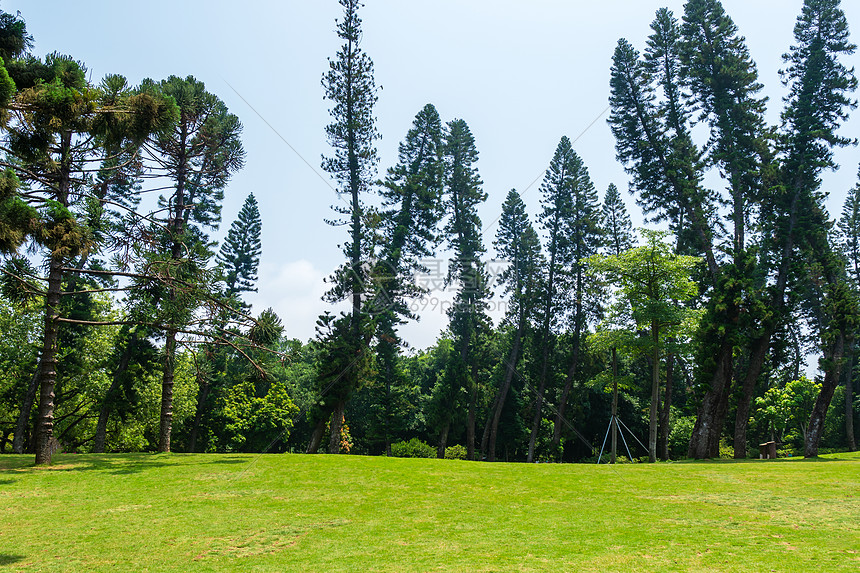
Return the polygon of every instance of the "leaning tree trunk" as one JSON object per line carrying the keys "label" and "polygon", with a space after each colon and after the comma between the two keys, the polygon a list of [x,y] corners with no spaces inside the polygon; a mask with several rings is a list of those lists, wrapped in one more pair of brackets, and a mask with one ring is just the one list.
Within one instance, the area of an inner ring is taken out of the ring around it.
{"label": "leaning tree trunk", "polygon": [[24,454],[25,438],[28,432],[33,405],[35,401],[35,397],[40,385],[40,376],[42,367],[41,360],[37,361],[35,370],[26,393],[22,401],[20,410],[12,443],[12,447],[13,453],[20,454]]}
{"label": "leaning tree trunk", "polygon": [[46,299],[40,381],[40,400],[37,421],[35,441],[35,464],[50,464],[53,451],[52,439],[53,434],[55,399],[54,391],[56,379],[57,351],[59,308],[62,289],[62,261],[57,257],[52,256],[50,260],[50,266]]}
{"label": "leaning tree trunk", "polygon": [[829,364],[824,377],[821,390],[817,398],[805,433],[804,456],[808,458],[818,456],[819,445],[824,429],[824,423],[826,414],[839,381],[843,362],[845,346],[845,334],[840,330],[835,333],[835,339],[825,358]]}
{"label": "leaning tree trunk", "polygon": [[321,444],[325,429],[326,423],[326,417],[322,416],[315,427],[306,451],[309,454],[316,454]]}
{"label": "leaning tree trunk", "polygon": [[127,369],[132,355],[135,349],[136,334],[133,331],[129,336],[126,347],[120,359],[120,362],[115,372],[110,386],[101,405],[95,433],[93,448],[93,453],[104,453],[106,441],[106,430],[110,412],[111,402],[119,387],[121,378]]}

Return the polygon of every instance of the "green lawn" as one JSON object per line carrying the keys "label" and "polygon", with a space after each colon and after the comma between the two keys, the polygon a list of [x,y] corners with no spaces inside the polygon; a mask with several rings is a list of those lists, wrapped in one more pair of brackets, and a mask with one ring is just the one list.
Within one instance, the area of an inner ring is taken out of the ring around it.
{"label": "green lawn", "polygon": [[535,465],[317,455],[141,455],[61,455],[50,468],[33,468],[31,456],[0,456],[0,570],[23,571],[532,571],[860,571],[860,454],[836,454],[816,461],[794,460],[633,465]]}

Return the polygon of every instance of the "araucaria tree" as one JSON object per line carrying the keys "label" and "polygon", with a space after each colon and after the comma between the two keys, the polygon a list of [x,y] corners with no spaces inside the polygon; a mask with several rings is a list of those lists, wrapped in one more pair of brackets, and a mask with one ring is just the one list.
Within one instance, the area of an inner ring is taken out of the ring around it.
{"label": "araucaria tree", "polygon": [[201,303],[200,288],[206,285],[206,267],[211,256],[205,230],[218,228],[224,191],[230,177],[244,164],[244,152],[240,138],[242,127],[237,117],[229,112],[221,100],[206,90],[204,84],[192,77],[182,78],[173,76],[157,84],[150,85],[153,91],[173,99],[179,109],[179,119],[174,128],[151,138],[146,147],[159,175],[169,178],[172,183],[172,192],[161,200],[163,215],[156,218],[154,251],[143,254],[147,272],[158,276],[157,282],[165,291],[156,295],[165,337],[159,440],[159,451],[169,452],[172,426],[174,374],[178,334],[192,323],[194,312]]}
{"label": "araucaria tree", "polygon": [[[149,134],[165,129],[175,117],[174,104],[144,90],[113,90],[108,80],[97,87],[88,83],[83,66],[69,57],[53,53],[43,61],[32,57],[22,61],[15,74],[19,77],[13,115],[6,129],[8,159],[2,166],[11,170],[4,175],[7,186],[16,187],[15,172],[27,189],[17,197],[16,220],[28,223],[18,239],[29,238],[44,249],[47,273],[44,290],[39,293],[45,300],[44,327],[38,376],[39,406],[36,433],[36,464],[49,463],[54,449],[52,442],[60,333],[61,324],[80,322],[65,316],[64,301],[72,289],[67,283],[71,272],[93,272],[76,266],[71,261],[84,259],[94,247],[94,231],[88,226],[86,213],[96,192],[90,186],[89,174],[105,158],[105,148],[117,153],[136,150]],[[112,84],[126,86],[124,80]]]}
{"label": "araucaria tree", "polygon": [[398,163],[389,170],[380,192],[383,199],[380,227],[377,264],[374,270],[375,298],[372,302],[377,324],[376,345],[378,366],[376,394],[380,401],[379,432],[384,442],[385,452],[390,453],[391,436],[396,423],[394,402],[397,388],[402,385],[403,377],[398,358],[402,343],[397,332],[397,324],[416,318],[409,310],[409,298],[422,294],[421,289],[412,279],[416,272],[425,270],[422,259],[433,255],[438,240],[437,227],[443,213],[442,202],[442,190],[444,169],[442,159],[443,145],[441,120],[434,106],[428,103],[416,116],[404,140],[400,145]]}
{"label": "araucaria tree", "polygon": [[344,42],[321,80],[326,99],[330,101],[332,122],[325,129],[333,154],[323,159],[322,166],[335,180],[338,186],[337,192],[345,205],[334,208],[345,220],[331,221],[335,225],[347,224],[350,235],[342,247],[347,260],[330,279],[332,287],[325,297],[332,302],[349,300],[352,313],[339,317],[337,325],[327,323],[324,332],[346,339],[337,340],[326,338],[322,343],[337,346],[338,352],[349,358],[343,361],[344,372],[332,372],[326,367],[326,376],[319,377],[323,388],[328,387],[332,396],[317,413],[316,427],[307,451],[314,452],[319,446],[326,423],[330,417],[330,452],[338,453],[346,403],[352,393],[372,375],[363,365],[368,365],[373,326],[367,302],[375,297],[362,296],[371,290],[370,259],[373,243],[366,226],[366,208],[361,196],[370,191],[378,161],[375,143],[379,136],[375,126],[374,107],[378,98],[373,73],[373,62],[360,46],[362,34],[358,12],[362,4],[357,0],[339,0],[345,14],[337,27],[337,35]]}
{"label": "araucaria tree", "polygon": [[514,190],[510,190],[503,206],[495,243],[499,258],[510,264],[499,277],[509,298],[509,306],[505,319],[513,328],[513,337],[507,358],[504,362],[503,379],[491,407],[487,447],[485,451],[487,461],[495,461],[498,428],[501,417],[522,352],[523,339],[526,335],[538,301],[540,274],[543,264],[540,240],[528,217],[522,197]]}
{"label": "araucaria tree", "polygon": [[[455,373],[452,382],[462,388],[468,397],[468,406],[466,426],[466,446],[468,459],[474,459],[475,445],[475,424],[478,394],[478,351],[488,321],[485,313],[488,285],[482,257],[485,251],[481,234],[481,223],[476,207],[487,199],[476,166],[478,155],[473,135],[464,119],[449,121],[444,151],[445,171],[445,202],[448,220],[444,230],[445,237],[454,254],[449,267],[449,280],[456,283],[457,291],[454,302],[449,311],[451,333],[454,337],[456,352],[450,367]],[[442,458],[452,420],[450,416],[441,424],[438,454]]]}
{"label": "araucaria tree", "polygon": [[255,197],[252,192],[246,199],[235,220],[231,225],[226,238],[219,251],[216,260],[221,271],[225,286],[227,297],[245,292],[256,292],[257,275],[260,257],[262,251],[261,242],[262,225],[258,205]]}

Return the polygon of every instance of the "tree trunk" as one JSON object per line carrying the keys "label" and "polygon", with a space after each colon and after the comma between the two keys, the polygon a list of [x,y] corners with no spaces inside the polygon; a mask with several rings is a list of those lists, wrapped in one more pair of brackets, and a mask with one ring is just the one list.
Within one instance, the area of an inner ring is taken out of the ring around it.
{"label": "tree trunk", "polygon": [[467,417],[467,434],[466,439],[467,455],[467,459],[471,460],[475,459],[476,412],[477,396],[477,381],[473,379],[473,387]]}
{"label": "tree trunk", "polygon": [[162,380],[162,395],[160,417],[159,452],[170,452],[171,444],[173,393],[175,366],[176,342],[176,331],[170,330],[167,334],[167,339],[165,347],[165,358],[163,375]]}
{"label": "tree trunk", "polygon": [[617,416],[618,395],[617,376],[617,347],[612,347],[612,374],[613,394],[611,416],[611,458],[610,463],[615,464],[617,460],[617,435],[618,431]]}
{"label": "tree trunk", "polygon": [[[533,418],[527,457],[527,462],[531,464],[534,460],[534,454],[537,436],[540,426],[541,416],[541,412],[546,379],[545,372],[543,372],[540,381],[536,399],[535,410]],[[544,371],[546,368],[546,364],[544,364]]]}
{"label": "tree trunk", "polygon": [[334,412],[332,414],[330,427],[331,431],[330,433],[329,454],[337,454],[341,452],[342,438],[342,432],[345,416],[345,400],[338,400],[336,404]]}
{"label": "tree trunk", "polygon": [[580,348],[580,338],[578,329],[576,329],[573,356],[571,364],[568,371],[565,383],[560,399],[553,430],[552,444],[554,448],[559,445],[562,430],[565,419],[566,406],[573,383],[575,377],[577,373]]}
{"label": "tree trunk", "polygon": [[817,398],[805,433],[804,456],[808,458],[818,456],[819,443],[824,430],[824,421],[834,393],[839,381],[843,362],[845,346],[845,335],[840,329],[835,332],[835,339],[825,358],[829,365],[825,373],[821,391]]}
{"label": "tree trunk", "polygon": [[762,369],[767,352],[769,348],[772,331],[768,326],[766,332],[753,342],[753,347],[748,368],[744,380],[742,388],[742,395],[738,403],[734,435],[734,459],[743,459],[747,457],[747,440],[746,433],[748,428],[749,416],[756,384]]}
{"label": "tree trunk", "polygon": [[660,351],[658,343],[659,341],[659,327],[656,322],[652,322],[652,342],[654,347],[652,357],[652,386],[649,425],[649,463],[655,463],[657,455],[657,435],[659,396],[659,387]]}
{"label": "tree trunk", "polygon": [[136,332],[132,331],[129,335],[126,347],[124,350],[117,368],[112,379],[111,385],[106,393],[100,408],[93,445],[93,453],[104,453],[106,441],[106,430],[110,412],[111,401],[119,388],[121,377],[128,367],[131,357],[134,352],[136,344],[137,336]]}
{"label": "tree trunk", "polygon": [[729,336],[724,336],[717,358],[716,367],[710,388],[705,393],[702,400],[692,434],[688,451],[688,457],[696,459],[703,459],[718,456],[720,436],[725,420],[725,409],[723,405],[731,386],[732,374],[732,356],[733,346]]}
{"label": "tree trunk", "polygon": [[658,454],[660,459],[664,461],[669,461],[669,450],[668,445],[670,430],[670,418],[672,399],[674,368],[674,354],[668,353],[666,359],[666,382],[662,409],[660,414],[658,444]]}
{"label": "tree trunk", "polygon": [[325,416],[322,416],[315,427],[306,451],[309,454],[316,454],[321,443],[327,421]]}
{"label": "tree trunk", "polygon": [[513,345],[506,366],[504,380],[499,392],[499,397],[496,404],[491,424],[489,442],[487,453],[487,461],[495,461],[495,452],[499,423],[506,399],[506,397],[509,392],[519,358],[522,334],[522,321],[516,331],[514,337]]}
{"label": "tree trunk", "polygon": [[852,340],[850,355],[849,353],[847,368],[847,375],[845,381],[845,423],[848,449],[852,452],[857,450],[855,437],[853,420],[854,416],[853,409],[853,385],[854,357],[856,350],[856,345]]}
{"label": "tree trunk", "polygon": [[32,410],[36,394],[39,387],[40,377],[42,366],[40,359],[37,363],[36,368],[22,402],[12,443],[12,447],[13,453],[24,454],[25,438],[28,432]]}
{"label": "tree trunk", "polygon": [[53,451],[51,440],[53,434],[54,400],[55,396],[54,389],[56,380],[57,350],[59,307],[62,289],[62,262],[59,258],[51,256],[46,299],[40,382],[40,398],[36,429],[35,452],[35,461],[37,465],[50,464]]}
{"label": "tree trunk", "polygon": [[447,441],[451,423],[452,422],[448,421],[444,425],[440,434],[439,443],[437,449],[437,459],[444,459],[445,451],[447,445]]}
{"label": "tree trunk", "polygon": [[188,452],[193,453],[196,448],[196,444],[203,416],[205,412],[209,393],[211,388],[207,378],[203,376],[200,382],[200,388],[196,405],[194,422],[189,437]]}

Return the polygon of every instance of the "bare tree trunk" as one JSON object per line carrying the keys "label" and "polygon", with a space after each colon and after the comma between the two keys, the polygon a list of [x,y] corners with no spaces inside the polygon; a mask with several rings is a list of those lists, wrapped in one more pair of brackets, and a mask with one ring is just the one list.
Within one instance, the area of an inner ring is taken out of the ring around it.
{"label": "bare tree trunk", "polygon": [[[540,427],[541,415],[541,411],[543,404],[543,399],[546,379],[544,373],[541,377],[538,389],[529,443],[527,458],[527,463],[532,463],[534,460],[534,454],[537,435]],[[547,368],[545,364],[543,368]]]}
{"label": "bare tree trunk", "polygon": [[307,448],[306,453],[311,454],[315,454],[318,450],[322,440],[326,424],[326,417],[321,417],[314,429],[309,443]]}
{"label": "bare tree trunk", "polygon": [[617,378],[617,347],[612,347],[612,374],[613,394],[611,416],[611,430],[612,434],[611,439],[611,458],[610,463],[615,464],[617,460],[617,435],[618,431],[617,420],[618,393]]}
{"label": "bare tree trunk", "polygon": [[747,455],[747,440],[746,433],[748,428],[749,416],[756,384],[760,375],[770,343],[772,332],[769,328],[764,334],[753,342],[753,347],[748,368],[744,380],[742,388],[742,395],[738,403],[734,435],[734,458],[743,460]]}
{"label": "bare tree trunk", "polygon": [[447,445],[447,441],[451,422],[447,421],[443,427],[440,436],[439,443],[437,449],[437,459],[444,459],[445,451]]}
{"label": "bare tree trunk", "polygon": [[853,384],[854,358],[856,350],[856,343],[852,341],[851,347],[846,366],[847,370],[845,380],[845,425],[848,449],[852,452],[857,450],[854,429],[853,419],[854,415],[853,410]]}
{"label": "bare tree trunk", "polygon": [[110,412],[111,401],[119,388],[121,377],[127,369],[130,362],[131,357],[134,352],[137,336],[133,330],[129,335],[126,347],[120,359],[117,369],[114,373],[111,384],[100,407],[99,416],[97,423],[92,453],[104,453],[106,441],[106,430]]}
{"label": "bare tree trunk", "polygon": [[37,391],[39,388],[40,376],[42,367],[41,360],[37,361],[36,369],[31,379],[30,384],[24,397],[21,406],[12,443],[12,449],[14,453],[23,454],[25,445],[25,437],[30,426],[30,418]]}
{"label": "bare tree trunk", "polygon": [[718,456],[720,435],[725,421],[725,410],[724,405],[731,386],[732,374],[732,353],[733,347],[729,336],[724,336],[716,361],[716,369],[713,376],[710,388],[705,393],[702,400],[692,434],[687,456],[696,459],[703,459]]}
{"label": "bare tree trunk", "polygon": [[477,381],[473,379],[473,387],[467,417],[467,434],[466,439],[467,455],[467,459],[471,460],[475,460],[475,439],[476,431],[475,427],[476,421],[477,391]]}
{"label": "bare tree trunk", "polygon": [[341,452],[342,436],[342,430],[344,422],[345,408],[346,404],[344,400],[338,400],[336,404],[334,412],[332,414],[330,427],[331,429],[330,435],[329,454],[337,454]]}
{"label": "bare tree trunk", "polygon": [[160,417],[159,452],[171,452],[171,444],[173,393],[175,369],[176,339],[176,332],[172,330],[167,332],[167,339],[165,347],[165,358],[163,375],[162,380],[162,393]]}
{"label": "bare tree trunk", "polygon": [[664,461],[669,460],[669,450],[668,445],[670,430],[670,419],[672,399],[674,368],[674,354],[668,353],[666,359],[666,382],[662,409],[660,413],[658,444],[658,454],[660,459]]}
{"label": "bare tree trunk", "polygon": [[843,362],[845,346],[845,336],[842,330],[836,330],[834,343],[825,356],[829,365],[825,373],[821,391],[817,398],[805,433],[804,456],[808,458],[818,456],[819,443],[824,430],[824,421],[834,393],[839,381]]}
{"label": "bare tree trunk", "polygon": [[575,335],[575,343],[572,361],[568,371],[564,387],[561,395],[553,429],[552,445],[556,448],[559,444],[565,419],[566,407],[575,377],[577,373],[580,347],[579,335],[578,331]]}
{"label": "bare tree trunk", "polygon": [[50,260],[50,267],[46,300],[40,382],[40,400],[37,420],[35,445],[36,465],[50,464],[53,451],[51,440],[53,433],[55,398],[54,390],[56,379],[57,347],[59,309],[62,287],[62,260],[52,256]]}
{"label": "bare tree trunk", "polygon": [[652,358],[652,389],[649,424],[649,463],[655,463],[657,456],[657,435],[659,396],[659,374],[660,364],[659,333],[659,328],[655,320],[651,326],[652,336],[652,342],[654,346]]}

